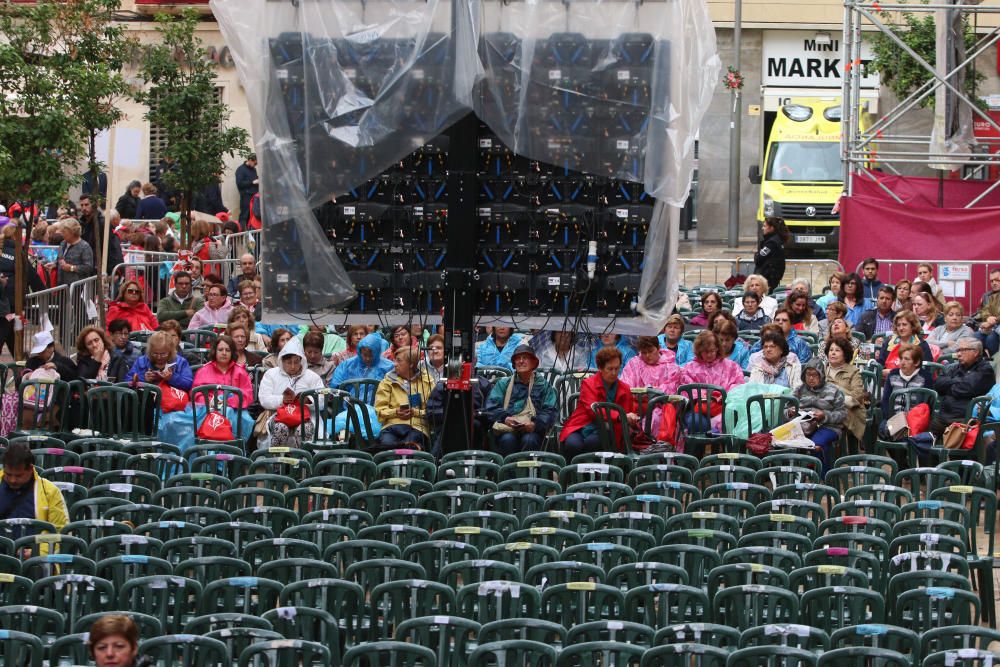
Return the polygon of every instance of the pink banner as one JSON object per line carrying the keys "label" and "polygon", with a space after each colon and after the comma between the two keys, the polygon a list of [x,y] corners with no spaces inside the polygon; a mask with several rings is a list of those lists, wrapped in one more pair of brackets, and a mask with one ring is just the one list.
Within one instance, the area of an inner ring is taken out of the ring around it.
{"label": "pink banner", "polygon": [[965,284],[965,295],[957,298],[968,309],[978,303],[980,295],[989,288],[988,270],[1000,265],[1000,189],[993,191],[972,209],[962,208],[992,184],[982,182],[945,180],[944,185],[945,208],[937,208],[938,180],[933,178],[902,177],[871,173],[884,185],[904,201],[903,205],[896,202],[878,183],[863,175],[854,177],[854,195],[841,200],[840,262],[850,272],[865,258],[872,256],[893,261],[884,265],[879,276],[883,281],[893,283],[905,277],[911,280],[916,276],[916,263],[926,260],[935,264],[935,275],[940,279],[937,263],[990,262],[994,264],[972,264],[971,281]]}

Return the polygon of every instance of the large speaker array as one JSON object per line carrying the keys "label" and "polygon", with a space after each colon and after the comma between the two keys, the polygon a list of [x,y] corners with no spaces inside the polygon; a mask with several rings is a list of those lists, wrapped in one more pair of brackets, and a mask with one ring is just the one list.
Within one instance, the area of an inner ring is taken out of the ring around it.
{"label": "large speaker array", "polygon": [[[491,74],[478,92],[479,115],[526,152],[548,157],[545,163],[515,153],[483,123],[478,134],[477,258],[479,314],[515,317],[577,315],[604,317],[631,316],[638,293],[645,241],[655,203],[639,182],[651,88],[654,40],[647,34],[626,34],[615,40],[589,40],[577,33],[560,33],[527,46],[505,32],[484,35],[479,53]],[[316,210],[316,216],[354,282],[359,297],[346,311],[352,314],[439,317],[443,304],[448,214],[446,121],[434,113],[444,88],[447,40],[432,34],[416,62],[403,76],[392,76],[401,56],[412,52],[413,46],[397,40],[377,40],[364,45],[343,41],[310,42],[295,34],[272,40],[272,59],[293,139],[301,144],[301,167],[312,174],[317,141],[335,142],[336,130],[358,125],[362,112],[344,113],[344,100],[386,96],[386,81],[393,81],[395,104],[388,121],[421,137],[439,135],[427,143],[414,139],[415,150],[402,160]],[[325,58],[335,58],[342,76],[327,77],[340,87],[324,92],[309,71]],[[365,173],[365,150],[355,150],[333,167],[344,174]],[[598,165],[594,173],[580,173],[568,165]],[[588,254],[596,243],[592,280],[588,274]],[[283,264],[281,253],[272,253],[273,260]],[[309,131],[321,124],[326,132]]]}

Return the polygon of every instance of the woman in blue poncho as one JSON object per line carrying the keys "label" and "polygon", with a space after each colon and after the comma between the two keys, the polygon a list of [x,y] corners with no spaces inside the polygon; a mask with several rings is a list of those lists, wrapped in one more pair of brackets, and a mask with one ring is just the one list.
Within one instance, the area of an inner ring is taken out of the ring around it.
{"label": "woman in blue poncho", "polygon": [[330,382],[330,388],[339,388],[341,384],[349,380],[368,379],[381,381],[388,372],[394,369],[393,361],[382,357],[385,341],[379,334],[373,333],[363,338],[357,345],[358,355],[340,363],[336,368]]}

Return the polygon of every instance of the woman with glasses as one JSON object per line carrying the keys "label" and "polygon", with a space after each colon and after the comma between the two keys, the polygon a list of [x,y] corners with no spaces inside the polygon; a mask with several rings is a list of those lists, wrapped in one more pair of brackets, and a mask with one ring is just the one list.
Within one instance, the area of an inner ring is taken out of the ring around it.
{"label": "woman with glasses", "polygon": [[883,377],[888,376],[891,370],[900,368],[900,359],[901,345],[907,344],[919,347],[922,354],[922,360],[929,361],[934,359],[932,351],[927,342],[923,340],[921,327],[919,321],[914,313],[910,311],[902,311],[894,316],[893,335],[886,337],[875,359],[883,366]]}
{"label": "woman with glasses", "polygon": [[422,371],[426,371],[435,384],[445,378],[446,370],[444,337],[438,334],[433,334],[427,340],[427,344],[425,358],[420,362],[419,366]]}
{"label": "woman with glasses", "polygon": [[136,280],[127,280],[120,287],[117,300],[111,303],[106,318],[108,322],[118,319],[124,319],[129,322],[132,331],[155,331],[159,326],[158,319],[149,307],[142,299],[142,288]]}
{"label": "woman with glasses", "polygon": [[113,345],[107,333],[94,326],[88,326],[82,330],[76,341],[77,355],[77,370],[81,379],[109,382],[118,382],[125,381],[129,368],[124,358],[118,355],[112,355]]}
{"label": "woman with glasses", "polygon": [[762,331],[760,340],[761,350],[751,355],[749,365],[750,373],[749,382],[773,385],[790,388],[794,391],[802,383],[801,364],[799,359],[795,353],[791,352],[787,340],[778,327],[767,325]]}
{"label": "woman with glasses", "polygon": [[398,325],[391,328],[391,344],[388,350],[382,355],[391,361],[395,359],[395,352],[401,349],[411,348],[416,353],[418,350],[417,345],[417,341],[412,335],[410,326],[405,325]]}
{"label": "woman with glasses", "polygon": [[845,318],[852,326],[855,326],[865,311],[864,300],[862,296],[862,285],[860,276],[855,273],[849,273],[842,284],[838,300],[846,305],[847,311]]}
{"label": "woman with glasses", "polygon": [[215,284],[205,287],[205,306],[194,314],[189,324],[189,329],[195,329],[220,325],[225,326],[228,321],[228,317],[234,306],[229,297],[225,286],[220,284]]}

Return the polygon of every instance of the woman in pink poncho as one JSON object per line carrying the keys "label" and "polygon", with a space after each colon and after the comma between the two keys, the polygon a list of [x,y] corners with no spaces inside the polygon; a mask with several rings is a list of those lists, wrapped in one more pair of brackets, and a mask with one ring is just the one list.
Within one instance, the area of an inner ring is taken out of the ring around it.
{"label": "woman in pink poncho", "polygon": [[[698,383],[718,385],[728,392],[734,386],[744,384],[745,378],[742,370],[738,364],[730,359],[720,356],[721,345],[715,333],[707,330],[700,332],[694,342],[695,358],[681,369],[681,385]],[[711,426],[717,429],[721,422],[721,413],[711,419]]]}
{"label": "woman in pink poncho", "polygon": [[[675,364],[675,353],[660,348],[658,338],[654,336],[642,336],[637,339],[636,348],[639,353],[626,364],[620,376],[621,380],[633,388],[646,388],[658,390],[666,394],[676,394],[681,379],[681,369]],[[651,433],[655,437],[659,433],[662,411],[658,407],[653,413],[651,420]]]}

